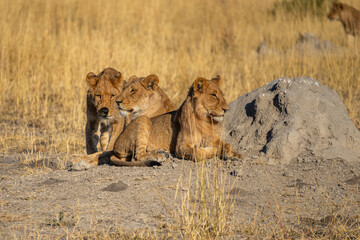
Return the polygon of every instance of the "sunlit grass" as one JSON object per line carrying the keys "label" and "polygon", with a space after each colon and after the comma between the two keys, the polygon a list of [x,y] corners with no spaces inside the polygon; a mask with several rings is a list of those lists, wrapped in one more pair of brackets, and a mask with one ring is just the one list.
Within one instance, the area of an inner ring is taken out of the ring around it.
{"label": "sunlit grass", "polygon": [[[97,73],[110,66],[122,72],[124,76],[157,74],[160,79],[160,85],[177,105],[183,101],[191,83],[199,76],[210,78],[218,74],[223,77],[223,89],[228,102],[274,79],[281,77],[310,76],[337,91],[347,108],[351,119],[360,128],[360,49],[349,45],[340,23],[313,17],[294,18],[286,14],[275,17],[268,14],[275,0],[250,1],[242,0],[209,0],[178,1],[156,0],[152,1],[138,0],[132,1],[62,0],[1,0],[0,5],[0,150],[6,154],[18,153],[23,155],[22,161],[26,163],[40,159],[42,153],[53,154],[85,154],[85,103],[87,87],[85,77],[89,71]],[[346,49],[344,55],[300,56],[291,50],[300,33],[311,32],[322,40],[329,40]],[[208,196],[213,198],[215,205],[207,205],[204,214],[212,214],[211,209],[230,206],[225,195],[219,195],[219,189],[212,189]],[[263,40],[269,47],[286,53],[258,59],[255,50]],[[202,219],[195,216],[185,216],[182,209],[179,214],[190,229]],[[257,224],[241,230],[243,234],[249,232],[262,233]],[[360,3],[354,0],[345,1],[360,9]],[[227,231],[220,221],[217,232]],[[291,237],[286,231],[276,236]],[[208,189],[204,186],[200,184],[198,189]],[[183,236],[194,236],[189,232]],[[184,201],[190,200],[184,195]],[[201,183],[201,178],[196,182]]]}
{"label": "sunlit grass", "polygon": [[220,74],[224,80],[224,91],[229,102],[241,95],[281,76],[295,77],[304,75],[313,77],[337,91],[347,107],[351,118],[359,127],[359,54],[351,49],[344,56],[310,56],[300,57],[295,54],[284,56],[278,55],[260,60],[253,53],[261,41],[266,41],[270,48],[289,49],[295,42],[299,33],[312,32],[321,39],[327,39],[341,46],[348,45],[340,23],[331,22],[326,19],[307,17],[301,19],[285,16],[274,18],[267,13],[272,4],[273,0],[254,2],[229,0],[225,1],[179,1],[170,3],[166,1],[85,1],[5,0],[0,2],[0,63],[0,86],[3,92],[0,96],[2,135],[8,136],[0,142],[2,148],[11,152],[15,145],[11,139],[18,138],[16,145],[30,146],[29,137],[34,142],[38,139],[45,140],[49,152],[84,153],[85,100],[86,88],[85,76],[89,71],[99,72],[106,67],[114,67],[127,76],[133,75],[144,76],[155,72],[160,78],[160,84],[177,105],[182,102],[191,83],[198,76],[210,77]]}

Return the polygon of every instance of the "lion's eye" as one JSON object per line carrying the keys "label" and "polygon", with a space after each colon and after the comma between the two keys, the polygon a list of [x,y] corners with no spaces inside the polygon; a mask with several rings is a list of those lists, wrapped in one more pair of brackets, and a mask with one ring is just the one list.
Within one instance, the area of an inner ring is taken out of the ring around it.
{"label": "lion's eye", "polygon": [[217,95],[215,94],[211,94],[212,97],[217,98]]}
{"label": "lion's eye", "polygon": [[136,91],[137,90],[133,89],[130,91],[130,94],[134,94]]}
{"label": "lion's eye", "polygon": [[111,99],[113,99],[115,96],[116,95],[111,95]]}
{"label": "lion's eye", "polygon": [[101,99],[101,95],[96,95],[97,98]]}

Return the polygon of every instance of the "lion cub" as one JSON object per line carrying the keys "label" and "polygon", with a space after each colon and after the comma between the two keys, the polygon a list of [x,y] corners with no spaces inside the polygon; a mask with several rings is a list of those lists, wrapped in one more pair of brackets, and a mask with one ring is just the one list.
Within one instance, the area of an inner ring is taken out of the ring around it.
{"label": "lion cub", "polygon": [[87,94],[87,120],[85,132],[86,134],[86,146],[87,154],[98,152],[97,145],[100,139],[100,146],[102,151],[112,149],[116,138],[122,132],[124,125],[124,117],[119,114],[115,100],[118,95],[122,92],[124,85],[121,73],[112,68],[107,68],[97,75],[91,72],[87,74],[86,80],[89,87]]}
{"label": "lion cub", "polygon": [[220,89],[221,80],[219,76],[210,80],[203,78],[197,78],[192,85],[185,100],[179,109],[156,117],[150,118],[143,116],[137,118],[130,123],[117,139],[114,145],[113,155],[110,160],[110,163],[117,166],[146,166],[161,165],[155,160],[162,156],[157,151],[166,151],[176,155],[179,158],[190,159],[196,161],[200,161],[218,156],[224,159],[231,158],[241,158],[241,154],[236,153],[230,144],[224,142],[221,138],[221,124],[225,113],[229,108]]}
{"label": "lion cub", "polygon": [[[120,94],[116,99],[116,106],[117,104],[116,112],[124,118],[126,119],[126,124],[130,120],[141,116],[152,117],[172,111],[176,110],[176,106],[172,102],[165,93],[158,85],[160,79],[155,75],[153,74],[146,77],[139,77],[133,76],[128,79],[128,82]],[[88,162],[91,166],[97,165],[101,162],[108,162],[113,152],[111,151],[107,151],[103,152],[98,152],[84,157],[80,157],[73,161],[74,164],[81,161]],[[116,138],[114,140],[115,143]]]}

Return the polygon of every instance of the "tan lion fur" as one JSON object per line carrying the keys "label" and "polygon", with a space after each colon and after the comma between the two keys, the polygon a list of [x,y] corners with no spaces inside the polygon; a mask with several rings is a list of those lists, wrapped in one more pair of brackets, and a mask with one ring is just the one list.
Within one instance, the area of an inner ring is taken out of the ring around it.
{"label": "tan lion fur", "polygon": [[337,20],[341,22],[345,31],[346,34],[349,35],[355,36],[359,35],[360,31],[360,11],[346,4],[338,2],[334,2],[330,11],[327,17],[331,20]]}
{"label": "tan lion fur", "polygon": [[241,158],[241,155],[235,152],[230,144],[224,142],[221,138],[221,124],[225,113],[229,108],[223,96],[220,86],[221,80],[219,76],[211,80],[207,80],[204,78],[197,78],[190,89],[186,99],[178,110],[155,117],[151,119],[145,116],[139,117],[130,123],[124,131],[119,136],[114,145],[114,155],[111,156],[110,163],[117,166],[147,166],[160,165],[156,161],[161,155],[159,152],[163,151],[173,153],[177,157],[196,161],[200,161],[218,156],[225,159],[230,158]]}
{"label": "tan lion fur", "polygon": [[150,76],[144,77],[139,78],[135,76],[129,77],[129,83],[125,87],[121,94],[117,98],[116,100],[120,113],[121,114],[126,117],[130,115],[132,120],[136,119],[137,117],[142,116],[152,117],[175,110],[176,110],[176,107],[164,92],[158,85],[159,79],[156,75],[152,74]]}
{"label": "tan lion fur", "polygon": [[[122,117],[126,118],[127,125],[130,120],[142,116],[152,117],[176,110],[176,107],[161,88],[158,86],[159,82],[159,78],[156,75],[152,74],[146,77],[139,77],[133,76],[128,79],[127,83],[122,91],[116,99],[117,107],[116,111],[121,113]],[[112,151],[108,152],[98,152],[84,157],[80,157],[72,162],[75,163],[83,160],[89,163],[93,166],[103,162],[108,162],[109,157],[112,155]]]}
{"label": "tan lion fur", "polygon": [[107,68],[97,75],[91,72],[87,74],[86,80],[89,87],[87,94],[87,121],[85,130],[86,138],[86,146],[87,154],[98,152],[97,145],[100,139],[100,147],[102,151],[108,150],[112,150],[115,141],[118,135],[122,132],[124,125],[124,117],[120,115],[115,102],[116,97],[122,92],[124,85],[121,73],[112,68]]}

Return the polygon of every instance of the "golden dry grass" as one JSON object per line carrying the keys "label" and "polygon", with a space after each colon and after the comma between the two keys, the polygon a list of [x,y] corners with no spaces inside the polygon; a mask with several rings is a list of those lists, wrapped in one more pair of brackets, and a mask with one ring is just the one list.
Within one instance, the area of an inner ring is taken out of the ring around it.
{"label": "golden dry grass", "polygon": [[[291,16],[283,15],[275,19],[267,13],[275,0],[266,0],[257,2],[240,0],[207,1],[203,0],[185,1],[167,1],[163,0],[147,1],[97,1],[71,0],[57,1],[35,0],[2,0],[0,4],[0,87],[2,91],[0,98],[0,128],[1,133],[0,148],[3,152],[44,151],[54,153],[85,153],[84,133],[85,117],[86,74],[91,71],[98,72],[109,66],[116,68],[126,76],[135,75],[142,76],[154,73],[160,77],[161,85],[177,105],[183,100],[190,84],[198,76],[211,77],[219,73],[224,79],[224,89],[229,102],[237,97],[281,76],[310,76],[335,89],[340,95],[348,109],[350,116],[359,128],[359,51],[350,51],[345,56],[301,57],[291,54],[286,57],[280,54],[260,61],[254,56],[254,51],[260,42],[265,40],[271,48],[284,49],[291,47],[295,42],[299,33],[312,32],[321,39],[327,39],[341,46],[347,46],[346,38],[340,23],[321,18],[306,17],[302,19],[292,19]],[[356,7],[360,8],[359,2],[349,1]]]}
{"label": "golden dry grass", "polygon": [[[223,89],[229,102],[241,95],[279,77],[310,76],[337,91],[349,111],[349,115],[356,125],[360,128],[360,50],[349,45],[340,23],[330,21],[325,18],[314,18],[310,16],[299,19],[284,14],[274,18],[267,13],[276,0],[249,1],[245,0],[193,0],[189,1],[145,0],[122,1],[110,0],[65,0],[61,1],[49,0],[1,0],[0,5],[0,152],[7,154],[18,153],[24,154],[24,159],[29,160],[44,153],[85,154],[85,141],[84,130],[85,124],[86,74],[91,71],[97,73],[107,67],[114,67],[128,77],[132,75],[144,76],[153,73],[159,76],[161,86],[178,106],[183,100],[190,85],[196,77],[201,76],[208,78],[220,74],[224,80]],[[293,46],[299,33],[311,32],[321,39],[328,40],[347,49],[345,55],[299,56],[295,53],[275,55],[259,60],[254,52],[261,41],[266,41],[269,47],[284,50]],[[348,0],[346,2],[360,9],[360,1]]]}

